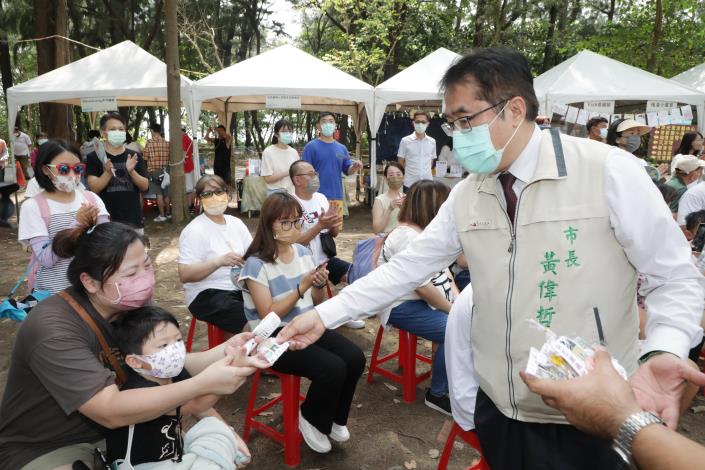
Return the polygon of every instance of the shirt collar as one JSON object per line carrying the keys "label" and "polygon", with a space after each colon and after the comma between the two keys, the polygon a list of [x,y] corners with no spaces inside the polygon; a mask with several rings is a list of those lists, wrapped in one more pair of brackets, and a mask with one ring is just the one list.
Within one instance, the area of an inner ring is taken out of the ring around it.
{"label": "shirt collar", "polygon": [[530,182],[535,172],[538,161],[540,147],[542,135],[540,128],[534,123],[534,130],[532,135],[525,147],[509,168],[508,171],[518,179],[527,184]]}
{"label": "shirt collar", "polygon": [[426,140],[427,136],[427,134],[424,134],[424,138],[422,139],[418,139],[417,136],[416,132],[413,132],[410,136],[411,140]]}

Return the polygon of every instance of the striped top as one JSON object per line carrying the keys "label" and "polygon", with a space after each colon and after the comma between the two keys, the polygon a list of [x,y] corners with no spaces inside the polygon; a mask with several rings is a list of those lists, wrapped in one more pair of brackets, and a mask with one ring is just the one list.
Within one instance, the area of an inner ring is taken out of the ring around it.
{"label": "striped top", "polygon": [[[269,288],[273,301],[278,302],[296,290],[297,286],[305,274],[315,268],[311,251],[300,244],[294,244],[294,259],[288,264],[278,260],[273,263],[267,263],[255,256],[249,257],[246,261],[241,272],[239,284],[243,290],[244,309],[246,317],[251,328],[255,328],[260,321],[255,305],[244,281],[250,279]],[[293,309],[282,318],[282,324],[287,323],[300,314],[314,308],[310,289],[304,293],[304,298],[298,300]]]}

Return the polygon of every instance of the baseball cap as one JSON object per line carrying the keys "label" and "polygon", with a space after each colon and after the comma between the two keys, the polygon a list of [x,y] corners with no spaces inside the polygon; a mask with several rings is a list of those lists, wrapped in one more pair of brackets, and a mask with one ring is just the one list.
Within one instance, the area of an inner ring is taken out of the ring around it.
{"label": "baseball cap", "polygon": [[705,162],[694,156],[690,155],[678,155],[673,158],[677,160],[675,164],[675,168],[684,172],[685,173],[690,173],[695,170],[699,168],[705,167]]}

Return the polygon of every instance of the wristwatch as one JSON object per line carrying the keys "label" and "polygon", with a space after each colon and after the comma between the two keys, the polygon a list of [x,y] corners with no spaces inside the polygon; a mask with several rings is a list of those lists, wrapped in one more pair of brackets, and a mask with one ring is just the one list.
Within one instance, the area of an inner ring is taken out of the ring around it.
{"label": "wristwatch", "polygon": [[647,426],[654,424],[658,424],[665,425],[665,422],[658,416],[650,412],[641,411],[633,414],[628,417],[621,426],[616,437],[613,439],[612,447],[623,460],[632,468],[637,468],[632,458],[632,447],[633,441],[637,433]]}

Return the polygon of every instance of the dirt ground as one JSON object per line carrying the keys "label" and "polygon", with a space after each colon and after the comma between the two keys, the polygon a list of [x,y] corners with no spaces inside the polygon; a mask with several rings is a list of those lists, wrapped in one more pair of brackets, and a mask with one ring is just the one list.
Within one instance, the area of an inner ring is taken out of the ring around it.
{"label": "dirt ground", "polygon": [[[316,454],[305,445],[301,446],[302,461],[299,469],[379,470],[435,469],[452,422],[449,418],[424,406],[422,396],[427,383],[417,388],[417,399],[412,405],[401,402],[401,388],[384,379],[376,378],[373,384],[368,384],[366,371],[358,385],[348,425],[353,438],[346,444],[333,444],[333,450],[327,455]],[[182,227],[174,223],[153,224],[154,214],[148,214],[146,231],[151,243],[150,254],[157,270],[156,302],[177,314],[185,337],[191,318],[184,304],[183,291],[177,275],[178,236]],[[23,272],[29,256],[18,247],[16,229],[0,229],[0,250],[3,268],[0,274],[0,293],[6,295]],[[370,211],[363,207],[353,207],[337,243],[340,257],[350,260],[355,242],[371,236]],[[254,432],[248,443],[254,459],[248,469],[275,469],[284,468],[282,447],[261,434]],[[250,387],[249,382],[233,395],[220,400],[216,408],[236,430],[241,431]],[[705,400],[701,392],[682,420],[680,432],[705,445]],[[20,325],[7,319],[0,321],[0,390],[4,390],[15,335]],[[353,341],[370,357],[378,325],[376,319],[370,319],[363,330],[339,329],[342,333]],[[470,447],[457,441],[454,450],[449,469],[465,469],[474,461],[476,455]],[[268,396],[279,392],[278,379],[263,378],[258,393],[261,402]],[[201,323],[197,329],[194,351],[206,347],[205,325]],[[383,350],[390,350],[397,345],[393,330],[385,335]],[[276,424],[281,422],[278,406],[267,419]],[[243,216],[243,220],[253,232],[257,219]],[[420,352],[430,355],[430,342],[421,341]],[[302,380],[302,389],[307,388],[306,380]],[[231,214],[239,216],[237,209]]]}

